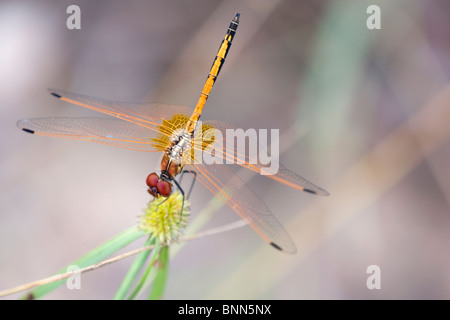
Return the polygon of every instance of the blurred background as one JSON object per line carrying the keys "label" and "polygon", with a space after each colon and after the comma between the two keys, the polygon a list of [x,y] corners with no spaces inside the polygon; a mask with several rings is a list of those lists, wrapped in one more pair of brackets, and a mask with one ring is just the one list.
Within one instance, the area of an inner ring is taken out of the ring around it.
{"label": "blurred background", "polygon": [[[318,197],[293,190],[263,176],[253,177],[248,183],[284,225],[299,249],[295,256],[273,250],[248,227],[190,241],[172,258],[165,299],[450,299],[450,172],[448,168],[450,153],[450,41],[450,4],[444,0],[331,0],[161,1],[1,0],[0,5],[0,268],[0,290],[47,277],[109,238],[134,225],[149,199],[145,184],[146,175],[159,167],[160,155],[137,152],[82,142],[28,135],[16,128],[16,120],[29,117],[64,116],[100,116],[94,112],[59,101],[47,93],[49,87],[121,101],[150,101],[194,106],[228,24],[236,12],[242,12],[240,25],[228,57],[206,106],[203,119],[225,120],[243,128],[280,129],[283,164],[332,193],[329,197]],[[82,290],[69,290],[64,286],[47,295],[47,299],[112,299],[133,258],[82,275]],[[191,198],[193,220],[209,206],[212,195],[197,184]],[[217,209],[202,231],[240,219],[230,208]],[[81,30],[66,29],[67,8],[72,3],[81,7]],[[381,8],[381,30],[367,29],[367,6],[374,4]],[[381,290],[369,290],[366,285],[369,265],[381,267]]]}

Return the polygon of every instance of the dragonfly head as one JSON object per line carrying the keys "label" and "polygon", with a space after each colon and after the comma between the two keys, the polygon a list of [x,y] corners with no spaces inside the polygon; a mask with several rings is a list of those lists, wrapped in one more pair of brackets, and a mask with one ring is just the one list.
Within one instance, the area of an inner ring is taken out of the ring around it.
{"label": "dragonfly head", "polygon": [[146,183],[149,188],[149,190],[148,190],[150,194],[157,198],[160,196],[167,197],[171,195],[172,191],[172,185],[165,179],[165,175],[161,174],[161,177],[157,174],[154,172],[147,176]]}

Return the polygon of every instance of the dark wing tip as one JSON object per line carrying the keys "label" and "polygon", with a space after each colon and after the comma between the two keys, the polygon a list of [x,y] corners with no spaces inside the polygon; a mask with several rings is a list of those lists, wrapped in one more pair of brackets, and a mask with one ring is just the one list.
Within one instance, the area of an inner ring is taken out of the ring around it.
{"label": "dark wing tip", "polygon": [[57,93],[59,90],[60,92],[60,90],[52,88],[49,88],[47,89],[50,94],[55,97],[59,99],[59,98],[63,97],[61,95]]}
{"label": "dark wing tip", "polygon": [[270,242],[270,246],[271,245],[278,250],[283,251],[283,249],[279,246],[273,242]]}
{"label": "dark wing tip", "polygon": [[25,132],[32,134],[36,133],[34,132],[36,131],[26,128],[29,127],[28,122],[29,124],[29,119],[22,119],[18,121],[17,121],[16,125],[17,127]]}
{"label": "dark wing tip", "polygon": [[270,245],[277,249],[277,250],[288,253],[292,254],[296,253],[297,250],[296,250],[295,246],[286,250],[281,247],[275,243],[274,242],[270,242]]}
{"label": "dark wing tip", "polygon": [[313,194],[317,194],[317,192],[314,192],[316,191],[310,189],[304,188],[303,191],[306,192]]}
{"label": "dark wing tip", "polygon": [[234,21],[238,23],[239,23],[239,20],[241,13],[237,12],[234,18],[233,17],[233,21]]}
{"label": "dark wing tip", "polygon": [[22,128],[23,131],[28,133],[33,134],[35,133],[35,131],[30,129],[24,128]]}
{"label": "dark wing tip", "polygon": [[317,195],[324,196],[329,196],[330,194],[325,190],[321,189],[318,191],[313,190],[306,188],[304,188],[303,191],[306,192]]}

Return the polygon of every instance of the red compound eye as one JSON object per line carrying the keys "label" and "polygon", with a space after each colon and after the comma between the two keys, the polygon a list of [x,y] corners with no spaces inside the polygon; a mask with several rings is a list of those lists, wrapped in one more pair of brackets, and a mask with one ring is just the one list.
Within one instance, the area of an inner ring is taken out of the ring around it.
{"label": "red compound eye", "polygon": [[171,184],[166,181],[161,181],[157,183],[156,187],[160,195],[164,197],[168,197],[171,193]]}
{"label": "red compound eye", "polygon": [[156,186],[159,180],[159,178],[157,174],[156,173],[152,173],[148,175],[146,181],[147,186],[149,186],[151,188]]}

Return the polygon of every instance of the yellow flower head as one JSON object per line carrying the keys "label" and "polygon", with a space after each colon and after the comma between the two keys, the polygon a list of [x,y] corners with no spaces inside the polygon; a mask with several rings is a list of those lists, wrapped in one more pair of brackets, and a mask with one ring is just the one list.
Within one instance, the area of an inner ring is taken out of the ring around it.
{"label": "yellow flower head", "polygon": [[167,198],[161,197],[153,199],[147,206],[143,215],[140,216],[139,228],[152,236],[152,238],[158,238],[159,243],[168,244],[178,238],[187,224],[190,212],[190,203],[185,199],[183,207],[183,197],[177,190]]}

